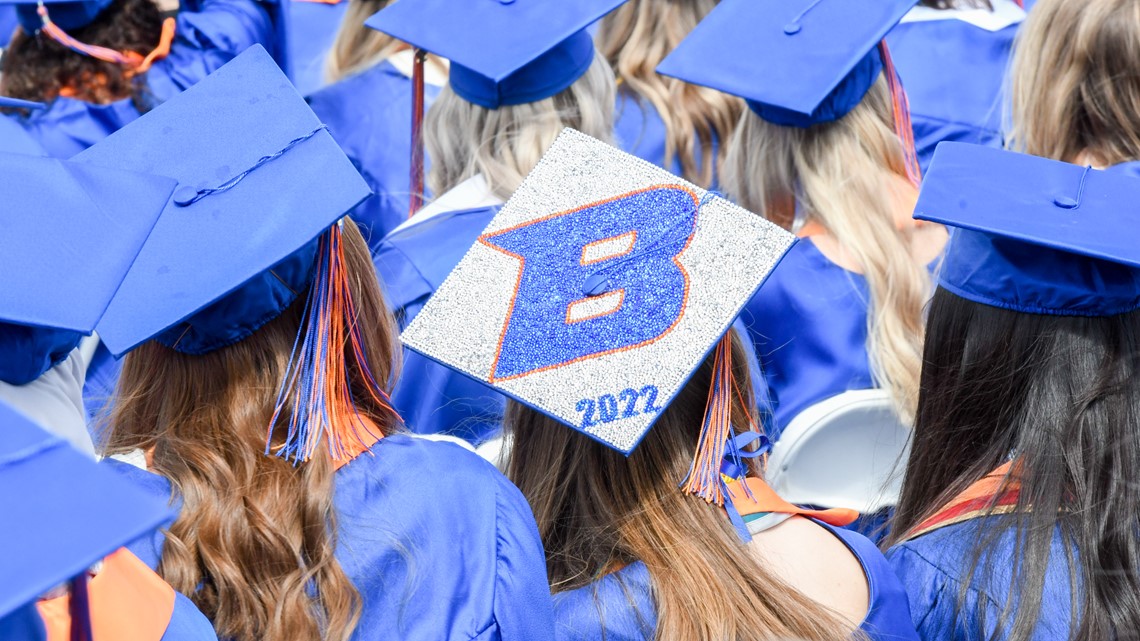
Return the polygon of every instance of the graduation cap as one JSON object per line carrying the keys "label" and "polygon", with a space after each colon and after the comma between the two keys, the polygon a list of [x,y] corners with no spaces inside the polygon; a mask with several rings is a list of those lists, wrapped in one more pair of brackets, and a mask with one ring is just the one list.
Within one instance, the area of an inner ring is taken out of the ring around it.
{"label": "graduation cap", "polygon": [[164,19],[159,43],[151,53],[145,56],[134,51],[119,51],[78,41],[66,32],[90,25],[104,10],[112,4],[113,0],[0,0],[0,4],[14,5],[18,21],[24,32],[30,35],[41,33],[77,53],[108,62],[132,68],[137,73],[145,72],[155,61],[168,55],[175,35],[175,18]]}
{"label": "graduation cap", "polygon": [[54,587],[86,573],[89,567],[123,545],[156,529],[173,516],[168,506],[72,448],[61,438],[49,434],[6,405],[0,404],[0,514],[4,515],[5,527],[0,528],[0,546],[6,551],[4,563],[0,565],[0,619]]}
{"label": "graduation cap", "polygon": [[[263,47],[254,46],[200,82],[75,157],[76,161],[98,166],[124,167],[174,177],[179,185],[97,327],[104,344],[117,356],[152,338],[176,351],[197,356],[242,341],[304,296],[306,319],[281,392],[278,410],[302,397],[314,405],[292,408],[293,421],[301,423],[281,455],[308,458],[319,439],[308,439],[308,430],[348,428],[356,409],[337,405],[351,400],[344,378],[348,364],[337,358],[341,345],[350,340],[363,351],[351,296],[345,284],[339,220],[371,193],[369,187]],[[338,440],[332,446],[337,459],[346,456]],[[365,358],[358,365],[367,372]]]}
{"label": "graduation cap", "polygon": [[762,118],[778,125],[803,128],[840,119],[858,105],[884,68],[895,104],[895,129],[909,152],[908,165],[915,182],[918,177],[906,96],[882,39],[918,0],[724,0],[656,67],[659,73],[744,98],[752,111]]}
{"label": "graduation cap", "polygon": [[45,157],[0,153],[0,173],[5,177],[0,209],[0,225],[5,230],[0,253],[0,271],[6,275],[0,294],[0,380],[17,385],[28,383],[68,355],[81,338],[95,329],[159,217],[176,184],[175,180],[113,167],[99,167]]}
{"label": "graduation cap", "polygon": [[[489,109],[538,101],[556,95],[570,86],[588,70],[596,56],[593,41],[586,27],[622,4],[624,0],[416,0],[393,3],[367,20],[366,25],[409,43],[422,52],[429,52],[450,59],[449,83],[455,93],[469,102]],[[414,75],[411,194],[411,214],[422,206],[423,172],[421,126],[423,110],[422,55],[417,55]]]}
{"label": "graduation cap", "polygon": [[954,227],[938,277],[940,287],[976,303],[1025,313],[1070,316],[1111,316],[1140,308],[1140,248],[1136,241],[1133,204],[1140,199],[1140,180],[1126,175],[977,145],[945,142],[937,147],[915,209],[915,218]]}

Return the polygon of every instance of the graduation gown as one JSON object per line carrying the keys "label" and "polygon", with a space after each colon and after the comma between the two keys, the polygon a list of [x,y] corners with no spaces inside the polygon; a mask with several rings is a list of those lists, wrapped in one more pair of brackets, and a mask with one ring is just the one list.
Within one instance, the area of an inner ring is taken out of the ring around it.
{"label": "graduation gown", "polygon": [[324,65],[349,4],[349,0],[285,0],[290,13],[287,28],[288,57],[291,67],[290,76],[299,93],[306,96],[324,86]]}
{"label": "graduation gown", "polygon": [[[405,640],[492,639],[527,641],[552,638],[552,611],[543,550],[529,505],[519,492],[492,465],[457,445],[395,434],[382,439],[336,472],[334,501],[337,514],[336,559],[362,596],[363,613],[352,638],[357,641],[400,638]],[[159,497],[172,496],[169,480],[115,460],[104,463]],[[160,532],[128,546],[145,562],[157,568],[165,536]]]}
{"label": "graduation gown", "polygon": [[[310,106],[320,119],[329,126],[332,135],[370,185],[374,194],[355,209],[351,215],[374,250],[378,248],[385,236],[408,218],[410,195],[411,115],[412,88],[410,79],[387,60],[369,69],[319,90],[308,98]],[[424,97],[426,111],[440,91],[439,87],[425,83]],[[429,164],[425,158],[425,175]]]}
{"label": "graduation gown", "polygon": [[[1013,43],[1020,21],[995,31],[954,17],[964,13],[955,9],[937,12],[945,19],[926,21],[902,21],[887,34],[886,41],[908,97],[916,149],[921,168],[925,171],[938,143],[945,140],[1002,147],[1003,85]],[[1002,8],[1023,15],[1010,0],[994,0],[996,5],[1010,5]]]}
{"label": "graduation gown", "polygon": [[[648,101],[629,91],[618,90],[616,98],[614,144],[623,150],[680,176],[683,172],[680,160],[676,156],[670,164],[665,164],[665,153],[667,132],[665,124],[654,106]],[[713,145],[715,159],[717,142],[714,138]],[[714,189],[716,171],[714,166]]]}
{"label": "graduation gown", "polygon": [[[178,15],[175,38],[168,56],[156,62],[146,74],[146,100],[159,104],[196,83],[254,44],[262,44],[272,51],[275,43],[274,26],[265,4],[252,0],[203,0],[195,11],[183,11]],[[69,158],[93,145],[139,117],[141,113],[134,101],[128,98],[104,105],[98,105],[60,96],[45,109],[33,111],[28,117],[19,120],[24,127],[54,158]]]}
{"label": "graduation gown", "polygon": [[[583,641],[604,638],[613,641],[648,641],[654,639],[656,628],[656,613],[651,591],[651,579],[645,564],[636,562],[583,587],[554,595],[556,626],[556,638],[560,641]],[[890,641],[917,640],[907,606],[906,593],[884,558],[871,542],[858,534],[816,521],[840,539],[860,561],[869,585],[870,606],[860,628],[871,641]]]}

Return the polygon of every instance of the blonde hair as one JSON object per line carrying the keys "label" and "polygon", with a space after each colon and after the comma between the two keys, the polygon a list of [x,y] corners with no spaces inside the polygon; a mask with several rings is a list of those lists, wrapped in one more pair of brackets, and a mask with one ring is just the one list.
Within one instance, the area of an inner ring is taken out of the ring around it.
{"label": "blonde hair", "polygon": [[368,27],[364,24],[367,19],[396,0],[350,0],[347,9],[325,63],[325,77],[328,82],[333,83],[372,67],[408,45],[382,32]]}
{"label": "blonde hair", "polygon": [[432,194],[440,195],[467,179],[482,173],[494,195],[506,200],[511,195],[564,128],[570,127],[607,142],[612,138],[615,85],[611,69],[603,57],[596,53],[593,63],[583,76],[557,95],[539,101],[490,109],[468,102],[454,93],[450,86],[445,87],[426,115],[424,126],[425,145],[432,163],[427,182]]}
{"label": "blonde hair", "polygon": [[[682,492],[677,484],[685,477],[696,450],[712,378],[713,356],[709,357],[664,411],[636,450],[628,457],[528,407],[509,401],[504,424],[513,440],[505,471],[531,504],[545,550],[551,590],[554,594],[587,587],[600,577],[640,560],[649,571],[657,617],[656,639],[684,639],[688,641],[767,640],[786,638],[826,641],[864,638],[836,613],[789,586],[768,568],[764,559],[743,544],[721,507]],[[742,342],[732,331],[733,373],[742,390],[752,390]],[[747,424],[751,397],[732,401],[733,424],[739,428]],[[748,461],[753,476],[762,472]]]}
{"label": "blonde hair", "polygon": [[[720,0],[631,0],[602,19],[597,37],[598,47],[613,67],[622,84],[621,89],[648,101],[662,119],[666,129],[664,166],[670,166],[679,158],[684,178],[707,187],[712,183],[715,165],[725,157],[727,142],[744,109],[743,100],[724,93],[659,75],[655,68],[717,4]],[[713,141],[720,141],[718,157],[713,159]]]}
{"label": "blonde hair", "polygon": [[1015,43],[1010,80],[1011,118],[1008,146],[1024,153],[1073,162],[1086,153],[1090,160],[1105,166],[1140,159],[1140,50],[1140,0],[1101,0],[1082,2],[1059,0],[1039,0],[1021,27]]}
{"label": "blonde hair", "polygon": [[749,112],[738,127],[722,171],[723,185],[742,205],[784,227],[792,228],[797,200],[809,221],[819,222],[859,264],[870,288],[867,349],[876,384],[889,391],[900,416],[908,422],[913,416],[918,389],[923,329],[923,307],[933,287],[926,266],[917,263],[912,253],[912,227],[898,228],[891,196],[906,171],[902,144],[894,130],[891,99],[886,79],[881,75],[855,109],[839,120],[804,129],[774,125]]}
{"label": "blonde hair", "polygon": [[[348,641],[360,616],[362,599],[336,559],[335,468],[327,451],[301,464],[265,454],[266,431],[303,317],[306,296],[302,294],[288,309],[241,342],[201,355],[184,355],[151,340],[125,357],[105,450],[109,455],[140,449],[153,451],[152,469],[170,480],[184,504],[166,536],[158,573],[177,590],[188,596],[211,621],[219,637],[239,641]],[[352,294],[358,310],[368,366],[377,381],[389,381],[399,359],[396,324],[384,304],[367,245],[354,223],[344,222],[343,240]],[[400,429],[396,417],[367,391],[366,375],[353,365],[351,394],[358,410],[386,435]],[[288,414],[275,424],[272,445],[284,443],[290,422]]]}

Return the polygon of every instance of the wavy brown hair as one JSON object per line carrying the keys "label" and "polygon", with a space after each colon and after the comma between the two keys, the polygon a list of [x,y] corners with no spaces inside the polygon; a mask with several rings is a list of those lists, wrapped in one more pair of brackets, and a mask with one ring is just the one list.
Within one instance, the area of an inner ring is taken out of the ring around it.
{"label": "wavy brown hair", "polygon": [[385,8],[396,0],[350,0],[332,47],[328,54],[325,65],[325,77],[330,82],[335,82],[365,70],[377,64],[407,45],[387,34],[365,26],[365,21],[374,14]]}
{"label": "wavy brown hair", "polygon": [[[717,4],[720,0],[631,0],[602,19],[597,36],[598,48],[611,64],[620,83],[620,89],[648,102],[663,120],[667,130],[664,166],[669,166],[679,158],[684,178],[708,188],[714,177],[714,168],[724,156],[729,138],[744,109],[744,102],[737,97],[657,74],[656,67]],[[713,157],[713,140],[720,141],[718,158]]]}
{"label": "wavy brown hair", "polygon": [[[266,433],[295,338],[301,326],[306,297],[303,293],[284,313],[241,342],[203,355],[184,355],[151,340],[126,357],[111,419],[107,451],[114,454],[139,449],[153,452],[151,469],[169,479],[184,503],[166,538],[159,573],[176,589],[190,597],[214,625],[219,637],[239,641],[336,641],[349,639],[360,614],[361,598],[335,558],[334,463],[325,449],[303,464],[264,454]],[[396,325],[385,307],[367,246],[354,224],[345,220],[342,240],[369,368],[377,381],[391,381],[397,356]],[[399,429],[395,415],[373,401],[363,374],[357,366],[349,372],[355,406],[386,435]],[[286,410],[273,432],[271,445],[282,444],[290,419]],[[355,362],[347,344],[345,361]]]}
{"label": "wavy brown hair", "polygon": [[1098,0],[1094,2],[1068,2],[1064,0],[1039,0],[1018,32],[1010,69],[1011,123],[1009,147],[1017,151],[1060,160],[1108,166],[1140,158],[1140,0]]}
{"label": "wavy brown hair", "polygon": [[[18,28],[3,56],[0,94],[26,100],[49,102],[63,95],[94,104],[106,104],[130,97],[142,111],[146,109],[145,79],[126,67],[77,53],[41,33],[29,34]],[[162,15],[153,0],[115,0],[88,25],[69,31],[70,35],[82,42],[119,51],[132,51],[146,57],[159,43],[162,30]]]}
{"label": "wavy brown hair", "polygon": [[[679,490],[694,457],[712,378],[713,356],[708,357],[629,457],[519,403],[509,402],[504,426],[514,441],[506,464],[506,475],[520,488],[532,507],[546,552],[549,579],[554,594],[583,587],[607,574],[636,561],[644,562],[651,577],[657,614],[656,638],[710,641],[795,638],[832,641],[851,637],[852,629],[838,615],[782,582],[740,539],[721,508]],[[752,390],[741,338],[732,333],[733,373],[742,390]],[[735,426],[748,426],[750,415],[738,398],[732,402]]]}
{"label": "wavy brown hair", "polygon": [[923,309],[932,289],[930,273],[913,257],[913,227],[899,229],[895,219],[897,203],[892,202],[893,185],[907,178],[902,144],[894,130],[891,99],[885,78],[879,77],[858,106],[841,119],[804,129],[774,125],[750,113],[741,121],[722,171],[723,185],[743,206],[790,230],[793,224],[795,202],[801,204],[806,220],[820,223],[857,260],[870,288],[867,349],[876,383],[890,392],[899,415],[909,422],[916,401],[921,361]]}

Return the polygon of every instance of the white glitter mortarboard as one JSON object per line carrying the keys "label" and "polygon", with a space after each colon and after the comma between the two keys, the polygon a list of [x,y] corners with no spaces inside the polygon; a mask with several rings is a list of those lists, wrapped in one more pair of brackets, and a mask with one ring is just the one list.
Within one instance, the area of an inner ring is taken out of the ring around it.
{"label": "white glitter mortarboard", "polygon": [[695,371],[795,240],[794,236],[766,220],[653,165],[574,130],[566,128],[400,338],[407,347],[494,388],[628,455]]}

